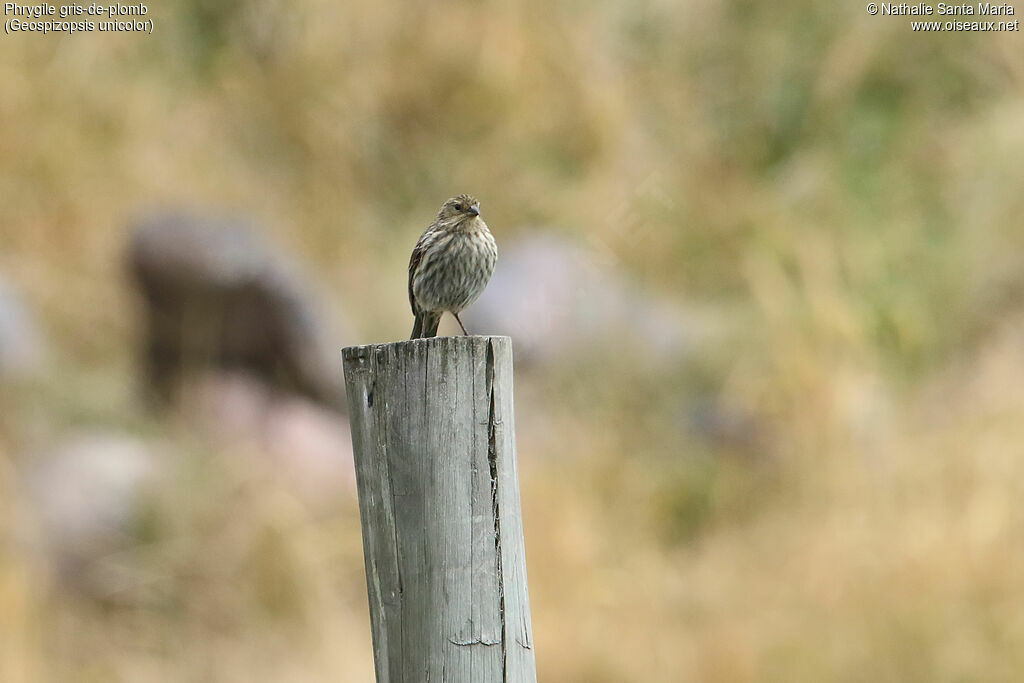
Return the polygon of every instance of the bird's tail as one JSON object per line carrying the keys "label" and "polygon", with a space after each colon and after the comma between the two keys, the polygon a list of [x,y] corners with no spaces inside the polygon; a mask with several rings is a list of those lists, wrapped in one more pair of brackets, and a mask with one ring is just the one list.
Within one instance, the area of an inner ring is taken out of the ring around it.
{"label": "bird's tail", "polygon": [[436,335],[442,313],[422,312],[416,314],[411,339],[434,337]]}

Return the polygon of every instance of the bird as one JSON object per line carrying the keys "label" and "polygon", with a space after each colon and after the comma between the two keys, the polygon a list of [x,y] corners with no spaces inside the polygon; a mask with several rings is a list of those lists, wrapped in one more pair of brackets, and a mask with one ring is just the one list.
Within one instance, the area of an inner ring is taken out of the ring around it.
{"label": "bird", "polygon": [[444,201],[434,221],[417,241],[410,258],[408,288],[410,303],[415,319],[411,339],[435,337],[442,313],[449,312],[454,316],[464,335],[469,335],[458,315],[481,295],[492,276],[498,255],[497,244],[481,215],[479,201],[471,195],[461,194]]}

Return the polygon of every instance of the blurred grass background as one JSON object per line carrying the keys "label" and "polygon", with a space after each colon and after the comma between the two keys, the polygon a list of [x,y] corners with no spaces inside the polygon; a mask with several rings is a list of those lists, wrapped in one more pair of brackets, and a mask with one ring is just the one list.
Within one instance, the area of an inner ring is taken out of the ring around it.
{"label": "blurred grass background", "polygon": [[[183,204],[241,210],[259,220],[272,242],[301,261],[365,344],[408,334],[405,270],[411,245],[444,198],[463,190],[476,194],[501,245],[536,230],[576,239],[654,296],[711,312],[717,341],[654,377],[631,374],[632,348],[517,376],[517,421],[531,594],[540,678],[549,681],[1013,681],[1024,671],[1024,206],[1024,54],[1018,34],[916,34],[902,18],[866,16],[862,7],[807,2],[519,2],[331,3],[324,0],[180,0],[149,7],[155,34],[5,35],[0,51],[0,267],[39,315],[53,347],[49,370],[31,381],[0,383],[0,681],[279,681],[372,680],[372,666],[357,509],[351,498],[313,506],[262,465],[198,435],[184,416],[153,417],[138,406],[133,362],[139,323],[122,265],[128,220],[149,206]],[[102,597],[67,588],[45,553],[34,551],[38,514],[25,492],[34,454],[61,433],[98,424],[168,448],[171,464],[115,552],[95,560],[122,588]],[[685,415],[698,396],[745,417],[756,439],[706,439]]]}

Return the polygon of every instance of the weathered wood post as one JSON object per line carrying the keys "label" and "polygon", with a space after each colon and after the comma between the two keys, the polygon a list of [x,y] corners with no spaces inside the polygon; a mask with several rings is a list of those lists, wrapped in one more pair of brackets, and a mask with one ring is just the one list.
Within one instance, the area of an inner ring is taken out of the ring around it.
{"label": "weathered wood post", "polygon": [[512,353],[509,337],[444,337],[344,348],[344,367],[354,449],[377,683],[484,683],[536,681],[514,433]]}

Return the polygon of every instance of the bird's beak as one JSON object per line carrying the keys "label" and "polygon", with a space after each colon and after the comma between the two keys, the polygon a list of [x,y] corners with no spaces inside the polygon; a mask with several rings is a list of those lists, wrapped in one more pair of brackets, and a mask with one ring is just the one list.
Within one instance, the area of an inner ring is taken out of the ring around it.
{"label": "bird's beak", "polygon": [[469,213],[474,216],[479,216],[480,212],[479,207],[475,206],[470,206],[469,209]]}

